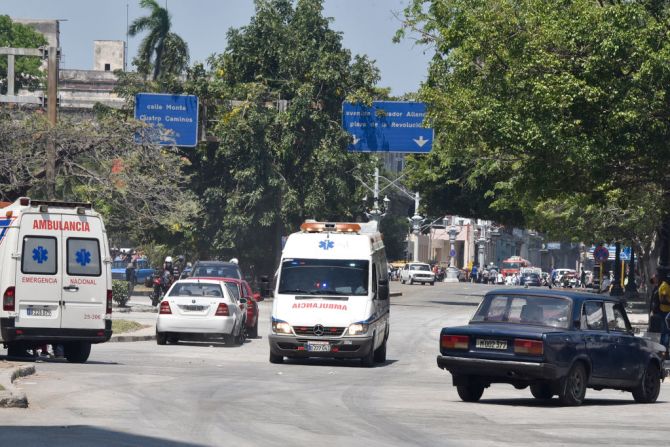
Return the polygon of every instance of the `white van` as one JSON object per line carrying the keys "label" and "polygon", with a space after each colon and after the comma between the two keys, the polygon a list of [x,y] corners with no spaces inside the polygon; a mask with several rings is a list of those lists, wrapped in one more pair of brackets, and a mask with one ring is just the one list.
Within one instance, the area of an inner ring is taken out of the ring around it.
{"label": "white van", "polygon": [[375,362],[384,362],[386,358],[386,345],[389,334],[389,291],[387,262],[383,242],[374,222],[365,224],[351,223],[327,223],[308,221],[301,225],[301,231],[290,235],[283,250],[275,290],[272,314],[272,331],[269,337],[271,363],[281,363],[284,358],[326,357],[339,358],[360,358],[364,366],[373,366]]}
{"label": "white van", "polygon": [[111,310],[112,304],[111,261],[106,233],[101,216],[91,209],[91,204],[39,201],[24,197],[0,209],[0,292],[2,296],[2,308],[0,312],[0,341],[7,347],[9,356],[21,356],[26,350],[45,344],[63,344],[66,358],[72,362],[83,363],[88,359],[92,343],[107,342],[111,336]]}

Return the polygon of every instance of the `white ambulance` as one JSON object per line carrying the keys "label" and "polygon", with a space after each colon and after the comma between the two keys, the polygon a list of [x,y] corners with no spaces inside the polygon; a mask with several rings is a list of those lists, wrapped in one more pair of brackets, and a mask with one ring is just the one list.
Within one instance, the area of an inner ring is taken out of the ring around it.
{"label": "white ambulance", "polygon": [[387,341],[389,334],[389,291],[387,261],[381,236],[376,229],[376,223],[329,223],[306,221],[301,227],[301,231],[290,235],[283,250],[275,290],[272,314],[272,331],[269,337],[271,363],[282,363],[284,358],[326,357],[337,358],[359,358],[364,366],[373,366],[375,362],[385,362]]}
{"label": "white ambulance", "polygon": [[101,216],[91,209],[91,204],[39,201],[24,197],[0,209],[0,292],[2,296],[2,308],[0,314],[0,341],[7,347],[9,356],[22,356],[26,350],[45,344],[63,344],[65,357],[72,362],[83,363],[88,359],[92,343],[107,342],[111,336],[111,313],[112,301],[111,262],[105,228]]}

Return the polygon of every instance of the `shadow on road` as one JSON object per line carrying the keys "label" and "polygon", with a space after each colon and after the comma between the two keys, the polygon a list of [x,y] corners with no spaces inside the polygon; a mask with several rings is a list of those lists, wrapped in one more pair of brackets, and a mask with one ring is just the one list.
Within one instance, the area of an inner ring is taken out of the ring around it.
{"label": "shadow on road", "polygon": [[20,445],[25,447],[49,445],[51,447],[65,447],[94,445],[98,447],[106,446],[169,447],[201,447],[203,444],[188,443],[115,431],[89,426],[0,426],[0,439],[2,439],[2,445]]}
{"label": "shadow on road", "polygon": [[[540,400],[532,398],[508,399],[483,399],[480,400],[479,404],[484,404],[506,406],[519,406],[545,408],[558,407],[564,407],[556,397],[550,400]],[[605,406],[609,407],[614,406],[638,405],[631,397],[630,400],[618,399],[585,399],[581,406],[583,407],[594,406]]]}
{"label": "shadow on road", "polygon": [[374,368],[382,368],[390,366],[399,360],[387,360],[383,363],[377,363],[371,368],[362,367],[361,363],[359,359],[334,359],[312,358],[290,358],[284,361],[284,364],[289,365],[304,365],[324,367],[331,367],[335,366],[340,367],[373,369]]}
{"label": "shadow on road", "polygon": [[[64,358],[36,357],[30,356],[24,357],[6,356],[0,355],[0,360],[10,361],[11,362],[34,363],[57,363],[72,364]],[[85,364],[96,365],[120,365],[120,363],[112,361],[107,362],[105,361],[99,361],[89,360],[85,362]]]}
{"label": "shadow on road", "polygon": [[467,302],[447,301],[430,301],[430,303],[440,304],[444,305],[455,306],[472,306],[474,307],[479,306],[479,302]]}

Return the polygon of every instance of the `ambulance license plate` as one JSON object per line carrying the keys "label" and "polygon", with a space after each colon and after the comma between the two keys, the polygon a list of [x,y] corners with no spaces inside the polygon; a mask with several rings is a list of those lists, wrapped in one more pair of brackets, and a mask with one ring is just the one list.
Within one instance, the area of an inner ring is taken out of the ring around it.
{"label": "ambulance license plate", "polygon": [[50,309],[28,308],[27,310],[27,314],[28,316],[39,317],[51,317],[52,313]]}
{"label": "ambulance license plate", "polygon": [[308,342],[307,345],[307,351],[310,352],[330,352],[330,343],[328,342]]}

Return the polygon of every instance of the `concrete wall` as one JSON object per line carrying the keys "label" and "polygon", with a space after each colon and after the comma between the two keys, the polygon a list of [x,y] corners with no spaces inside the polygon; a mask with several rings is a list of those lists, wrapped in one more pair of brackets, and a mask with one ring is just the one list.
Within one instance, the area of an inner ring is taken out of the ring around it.
{"label": "concrete wall", "polygon": [[12,18],[12,21],[18,23],[29,26],[38,32],[44,35],[48,42],[48,46],[53,47],[59,47],[59,24],[58,20],[50,19],[30,19]]}
{"label": "concrete wall", "polygon": [[[124,41],[112,40],[96,40],[94,43],[94,64],[93,69],[99,71],[113,71],[118,69],[123,70],[124,68],[125,50],[125,45]],[[105,67],[107,63],[110,67]]]}

